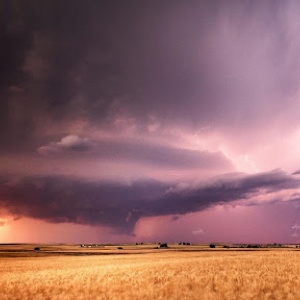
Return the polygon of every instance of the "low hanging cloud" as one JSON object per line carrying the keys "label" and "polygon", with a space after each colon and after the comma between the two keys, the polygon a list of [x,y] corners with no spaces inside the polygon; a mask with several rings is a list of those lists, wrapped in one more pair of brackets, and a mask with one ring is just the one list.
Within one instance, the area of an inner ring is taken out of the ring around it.
{"label": "low hanging cloud", "polygon": [[[132,234],[136,223],[140,218],[149,216],[180,215],[199,211],[217,204],[227,204],[237,200],[249,200],[260,193],[275,193],[274,200],[279,201],[276,197],[276,192],[281,192],[285,190],[295,190],[300,188],[300,177],[291,175],[279,170],[269,172],[251,175],[239,174],[234,176],[226,175],[213,179],[209,182],[197,184],[175,185],[151,180],[137,181],[130,184],[123,184],[119,183],[87,181],[80,178],[56,176],[16,178],[10,177],[0,178],[0,207],[16,217],[28,217],[43,220],[54,223],[70,222],[80,224],[95,225],[101,225],[113,228],[120,233]],[[299,229],[295,225],[295,232]]]}

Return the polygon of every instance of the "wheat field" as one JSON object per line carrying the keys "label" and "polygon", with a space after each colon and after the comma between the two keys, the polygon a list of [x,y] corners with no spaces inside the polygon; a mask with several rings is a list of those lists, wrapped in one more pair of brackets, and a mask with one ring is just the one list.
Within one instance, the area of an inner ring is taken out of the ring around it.
{"label": "wheat field", "polygon": [[18,252],[18,256],[8,253],[0,255],[0,299],[119,299],[181,299],[257,299],[279,299],[294,300],[300,299],[300,252],[295,250],[239,251],[222,251],[214,250],[198,251],[156,250],[150,251],[146,249],[137,252],[126,250],[117,253],[99,252],[98,255],[68,255],[57,255],[53,252],[48,255],[41,255],[34,252]]}

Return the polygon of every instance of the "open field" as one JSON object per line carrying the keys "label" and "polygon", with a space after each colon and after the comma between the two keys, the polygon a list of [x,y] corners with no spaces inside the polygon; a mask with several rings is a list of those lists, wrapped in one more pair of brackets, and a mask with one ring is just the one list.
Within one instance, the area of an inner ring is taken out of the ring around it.
{"label": "open field", "polygon": [[147,299],[273,299],[300,299],[300,250],[293,248],[269,249],[225,249],[221,248],[211,249],[206,246],[172,246],[167,249],[155,249],[154,245],[130,246],[122,246],[123,249],[117,249],[117,246],[101,246],[93,248],[83,248],[77,245],[40,245],[41,251],[32,251],[35,245],[1,245],[0,250],[0,299]]}

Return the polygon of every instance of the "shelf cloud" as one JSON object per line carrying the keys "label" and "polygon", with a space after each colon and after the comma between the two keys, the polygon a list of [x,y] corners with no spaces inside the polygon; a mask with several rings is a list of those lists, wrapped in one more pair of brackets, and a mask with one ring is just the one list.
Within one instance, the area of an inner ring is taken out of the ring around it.
{"label": "shelf cloud", "polygon": [[[174,186],[166,183],[154,181],[139,181],[128,184],[106,183],[86,181],[79,178],[49,177],[32,177],[13,179],[1,179],[0,196],[0,202],[1,206],[17,217],[28,217],[46,220],[53,223],[62,223],[67,222],[90,225],[102,225],[114,228],[118,232],[132,234],[136,223],[141,217],[171,215],[182,215],[199,211],[216,204],[229,204],[236,200],[251,201],[258,193],[273,193],[273,200],[277,201],[276,192],[296,190],[300,187],[300,179],[287,174],[279,170],[253,175],[241,174],[237,176],[227,175],[212,179],[206,183],[191,185],[187,184]],[[295,225],[292,230],[298,230]]]}

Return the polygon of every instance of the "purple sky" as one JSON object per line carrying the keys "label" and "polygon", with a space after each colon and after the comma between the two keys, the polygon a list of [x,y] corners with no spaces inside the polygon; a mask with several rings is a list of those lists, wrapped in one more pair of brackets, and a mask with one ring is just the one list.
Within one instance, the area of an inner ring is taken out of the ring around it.
{"label": "purple sky", "polygon": [[0,7],[0,242],[164,242],[188,241],[195,243],[224,242],[247,243],[300,243],[300,2],[295,0],[279,1],[170,1],[111,1],[2,0]]}

